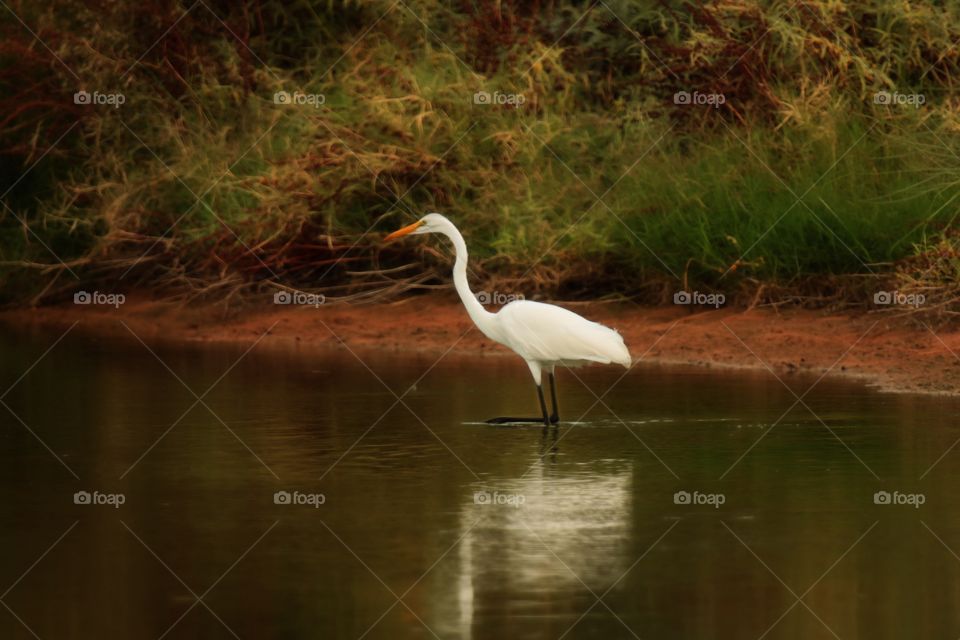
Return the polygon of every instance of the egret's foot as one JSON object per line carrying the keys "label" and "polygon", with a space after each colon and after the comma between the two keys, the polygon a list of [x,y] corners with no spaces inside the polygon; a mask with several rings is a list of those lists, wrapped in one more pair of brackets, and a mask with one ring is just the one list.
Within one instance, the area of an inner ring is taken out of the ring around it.
{"label": "egret's foot", "polygon": [[521,423],[525,424],[536,423],[545,423],[544,418],[541,417],[537,418],[529,417],[510,417],[504,416],[502,417],[497,417],[489,419],[485,421],[488,424],[500,424]]}

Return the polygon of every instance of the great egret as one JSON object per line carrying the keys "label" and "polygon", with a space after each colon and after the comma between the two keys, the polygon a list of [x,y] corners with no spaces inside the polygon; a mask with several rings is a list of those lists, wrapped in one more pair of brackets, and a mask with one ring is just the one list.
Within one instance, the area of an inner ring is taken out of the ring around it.
{"label": "great egret", "polygon": [[[544,425],[557,424],[559,420],[555,380],[555,368],[558,364],[572,366],[590,363],[618,363],[629,369],[631,362],[631,356],[621,336],[615,331],[555,305],[523,300],[512,301],[496,313],[488,312],[470,290],[467,279],[467,248],[462,235],[453,223],[439,213],[429,213],[418,221],[387,235],[386,242],[403,236],[433,233],[445,235],[453,242],[456,256],[453,273],[455,287],[471,319],[482,333],[490,339],[511,349],[525,360],[536,384]],[[552,400],[552,414],[548,415],[542,387],[542,370],[549,374]],[[486,421],[493,424],[520,422],[540,422],[541,418],[498,417]]]}

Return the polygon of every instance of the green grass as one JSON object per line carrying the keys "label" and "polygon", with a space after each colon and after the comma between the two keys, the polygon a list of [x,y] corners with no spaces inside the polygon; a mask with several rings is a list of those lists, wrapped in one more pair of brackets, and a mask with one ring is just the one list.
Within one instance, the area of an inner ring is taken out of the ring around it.
{"label": "green grass", "polygon": [[[534,293],[578,297],[622,295],[659,302],[680,286],[748,295],[762,287],[784,294],[860,301],[864,290],[850,284],[902,279],[914,284],[936,271],[940,288],[954,287],[942,268],[909,269],[954,242],[949,230],[957,213],[957,117],[951,84],[960,64],[952,44],[960,35],[952,9],[889,2],[717,3],[701,6],[676,1],[645,9],[614,0],[583,15],[590,2],[471,2],[455,10],[435,1],[387,12],[391,2],[208,3],[255,55],[203,7],[196,8],[124,75],[143,50],[181,16],[185,6],[157,0],[101,16],[70,0],[57,0],[55,13],[16,2],[12,7],[65,61],[54,61],[9,14],[2,19],[5,107],[23,107],[0,134],[7,185],[39,158],[74,119],[80,123],[4,199],[15,213],[0,213],[0,300],[9,304],[60,299],[85,284],[198,296],[259,291],[278,283],[342,296],[424,281],[418,272],[444,274],[448,261],[427,242],[381,247],[380,234],[431,210],[449,215],[467,235],[477,279]],[[72,105],[76,89],[123,90],[127,103],[118,109]],[[724,93],[721,109],[673,104],[676,90]],[[873,104],[876,90],[924,94],[922,108]],[[272,103],[279,90],[324,94],[323,108]],[[473,104],[476,91],[524,94],[522,108]],[[80,283],[62,269],[57,257],[70,264]],[[384,276],[381,269],[420,265]]]}

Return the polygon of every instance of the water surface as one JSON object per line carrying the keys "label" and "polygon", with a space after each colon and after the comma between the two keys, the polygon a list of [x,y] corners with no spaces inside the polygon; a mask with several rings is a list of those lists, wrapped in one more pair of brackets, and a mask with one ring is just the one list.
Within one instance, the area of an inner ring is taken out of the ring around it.
{"label": "water surface", "polygon": [[[537,401],[525,365],[511,358],[444,356],[232,346],[176,346],[85,336],[80,326],[49,350],[62,333],[5,331],[0,341],[0,394],[0,484],[4,525],[0,531],[0,637],[7,638],[633,638],[955,638],[960,635],[960,522],[955,496],[960,485],[959,406],[955,399],[878,394],[855,384],[821,381],[805,377],[638,366],[627,375],[614,366],[562,371],[559,376],[563,424],[557,429],[486,426],[487,416],[533,412]],[[73,503],[76,492],[122,495],[123,505]],[[923,505],[874,504],[878,490]]]}

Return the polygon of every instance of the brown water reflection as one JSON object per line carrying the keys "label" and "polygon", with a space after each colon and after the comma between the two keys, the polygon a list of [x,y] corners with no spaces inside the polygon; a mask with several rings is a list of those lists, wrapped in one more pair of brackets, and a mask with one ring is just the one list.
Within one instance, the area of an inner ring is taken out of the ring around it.
{"label": "brown water reflection", "polygon": [[[0,638],[196,637],[475,638],[641,637],[646,638],[887,638],[960,636],[957,602],[960,567],[960,518],[954,506],[960,447],[941,457],[960,437],[956,399],[879,395],[854,385],[823,381],[791,412],[794,397],[769,373],[739,374],[638,367],[603,399],[616,414],[593,402],[620,377],[620,371],[600,368],[561,373],[561,410],[569,421],[558,429],[489,427],[478,423],[484,417],[530,410],[533,398],[523,365],[508,359],[307,352],[220,347],[190,348],[151,345],[157,357],[135,340],[105,340],[71,334],[30,370],[57,334],[8,334],[0,341],[5,409],[0,405],[0,499],[3,505]],[[123,494],[121,507],[73,504],[76,491]],[[875,491],[923,494],[923,506],[873,504]],[[319,506],[274,503],[277,491],[325,496]],[[723,496],[723,505],[674,503],[676,492]],[[801,394],[814,380],[791,377],[785,380]]]}

